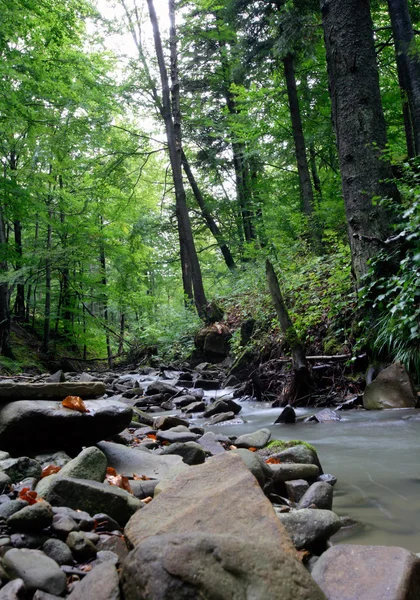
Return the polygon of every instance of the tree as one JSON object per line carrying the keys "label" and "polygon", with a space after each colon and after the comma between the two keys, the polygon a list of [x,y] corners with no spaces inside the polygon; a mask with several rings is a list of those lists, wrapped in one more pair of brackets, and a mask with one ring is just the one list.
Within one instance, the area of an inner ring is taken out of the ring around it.
{"label": "tree", "polygon": [[339,158],[354,276],[357,282],[369,271],[368,261],[378,252],[391,232],[392,217],[378,201],[382,198],[398,199],[398,192],[394,184],[390,182],[392,175],[390,164],[383,155],[387,142],[385,121],[382,108],[369,2],[362,0],[320,0],[323,22],[332,109]]}

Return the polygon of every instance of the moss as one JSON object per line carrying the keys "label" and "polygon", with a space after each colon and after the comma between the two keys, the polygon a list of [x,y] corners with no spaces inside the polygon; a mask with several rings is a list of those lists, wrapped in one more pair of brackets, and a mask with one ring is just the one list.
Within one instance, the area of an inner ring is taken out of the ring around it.
{"label": "moss", "polygon": [[272,449],[285,450],[285,449],[293,447],[298,445],[302,445],[306,447],[316,453],[316,450],[314,446],[304,441],[300,440],[285,441],[281,440],[272,440],[265,448]]}

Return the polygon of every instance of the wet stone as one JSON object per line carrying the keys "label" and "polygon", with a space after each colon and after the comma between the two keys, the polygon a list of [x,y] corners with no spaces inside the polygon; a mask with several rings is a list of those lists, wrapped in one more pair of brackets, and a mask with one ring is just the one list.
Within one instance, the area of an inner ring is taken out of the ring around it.
{"label": "wet stone", "polygon": [[218,440],[216,435],[212,432],[207,432],[201,437],[196,441],[203,447],[203,449],[213,455],[221,454],[225,452],[225,450],[221,443]]}
{"label": "wet stone", "polygon": [[316,482],[311,485],[299,502],[298,508],[307,508],[313,505],[320,509],[331,510],[333,502],[333,488],[329,483],[320,481],[322,482]]}
{"label": "wet stone", "polygon": [[10,536],[12,546],[15,548],[32,549],[37,549],[41,547],[45,542],[48,538],[48,536],[40,533],[15,533]]}
{"label": "wet stone", "polygon": [[70,549],[66,543],[58,539],[51,538],[44,543],[42,547],[42,551],[48,556],[60,565],[72,565],[74,561],[73,562],[73,557]]}
{"label": "wet stone", "polygon": [[27,477],[34,477],[38,479],[40,478],[42,470],[41,464],[37,461],[28,457],[21,457],[17,458],[10,458],[0,461],[0,470],[6,473],[14,484]]}
{"label": "wet stone", "polygon": [[303,479],[296,479],[298,480],[286,481],[285,484],[288,499],[295,503],[299,502],[302,497],[309,488],[309,484]]}
{"label": "wet stone", "polygon": [[24,582],[28,590],[33,592],[38,589],[52,594],[61,595],[64,591],[66,587],[66,577],[55,561],[48,557],[42,552],[38,550],[14,549],[8,551],[3,559],[4,568],[11,578],[21,578]]}
{"label": "wet stone", "polygon": [[0,504],[0,518],[7,519],[13,514],[19,511],[29,504],[25,501],[21,500],[14,500]]}
{"label": "wet stone", "polygon": [[92,559],[96,557],[97,551],[95,546],[86,536],[83,532],[73,532],[68,535],[66,540],[66,544],[70,549],[75,560],[80,561],[86,561]]}
{"label": "wet stone", "polygon": [[39,532],[51,525],[53,521],[53,513],[52,508],[48,502],[38,502],[32,505],[27,506],[10,516],[7,520],[7,525],[12,531],[31,532]]}

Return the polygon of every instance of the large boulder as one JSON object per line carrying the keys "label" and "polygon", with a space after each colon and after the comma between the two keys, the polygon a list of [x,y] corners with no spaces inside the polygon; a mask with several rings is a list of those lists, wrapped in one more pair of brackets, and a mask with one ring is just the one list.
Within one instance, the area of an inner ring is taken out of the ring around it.
{"label": "large boulder", "polygon": [[90,382],[82,383],[78,382],[34,383],[16,383],[0,382],[0,402],[9,402],[17,400],[63,400],[68,396],[78,396],[83,399],[94,398],[104,395],[106,390],[105,384],[101,382]]}
{"label": "large boulder", "polygon": [[119,579],[117,571],[114,565],[107,562],[94,567],[74,588],[68,598],[70,600],[86,600],[90,599],[111,600],[119,600],[120,596],[119,589]]}
{"label": "large boulder", "polygon": [[306,509],[295,510],[285,513],[277,512],[277,515],[289,534],[294,544],[297,549],[307,548],[317,544],[325,542],[340,529],[342,525],[340,519],[336,514],[329,510],[305,508]]}
{"label": "large boulder", "polygon": [[366,386],[363,399],[363,405],[365,409],[369,410],[395,408],[406,408],[416,406],[417,399],[411,379],[405,368],[401,362],[397,362],[380,372],[374,381]]}
{"label": "large boulder", "polygon": [[183,469],[189,468],[183,462],[181,456],[173,455],[157,455],[147,451],[127,447],[111,442],[101,442],[96,445],[105,454],[109,466],[114,468],[120,474],[132,477],[133,474],[140,476],[144,475],[153,479],[160,479],[169,478],[173,476]]}
{"label": "large boulder", "polygon": [[226,598],[240,600],[252,599],[259,600],[322,600],[326,598],[300,563],[285,552],[280,551],[274,540],[261,539],[248,544],[245,537],[237,537],[229,535],[193,532],[195,533],[158,535],[149,538],[130,553],[125,561],[122,572],[121,583],[125,600],[195,600],[202,597],[211,600]]}
{"label": "large boulder", "polygon": [[238,448],[255,448],[259,449],[265,447],[271,437],[271,433],[268,429],[264,428],[248,434],[241,435],[236,439],[235,444]]}
{"label": "large boulder", "polygon": [[409,551],[399,547],[377,546],[347,545],[343,544],[335,546],[329,549],[319,558],[312,571],[312,576],[330,600],[394,600],[417,600],[420,596],[420,559]]}
{"label": "large boulder", "polygon": [[107,399],[86,401],[85,404],[89,412],[85,413],[63,407],[60,402],[49,400],[22,400],[0,405],[0,448],[21,454],[27,450],[34,452],[46,449],[77,449],[83,446],[90,446],[101,440],[119,433],[130,424],[132,417],[132,408],[115,400]]}
{"label": "large boulder", "polygon": [[232,336],[230,330],[226,325],[219,323],[215,323],[207,327],[201,329],[197,334],[194,341],[197,349],[200,354],[206,361],[213,362],[220,362],[229,355],[230,347],[229,341]]}

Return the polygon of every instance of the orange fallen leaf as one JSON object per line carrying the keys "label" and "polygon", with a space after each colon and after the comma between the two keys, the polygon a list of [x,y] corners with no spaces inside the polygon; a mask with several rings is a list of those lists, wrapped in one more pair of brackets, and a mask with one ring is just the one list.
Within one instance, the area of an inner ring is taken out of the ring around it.
{"label": "orange fallen leaf", "polygon": [[106,475],[117,476],[117,473],[115,469],[111,467],[107,467],[106,474]]}
{"label": "orange fallen leaf", "polygon": [[281,463],[280,459],[273,457],[271,457],[265,460],[266,464],[279,464]]}
{"label": "orange fallen leaf", "polygon": [[311,554],[309,551],[305,550],[301,550],[296,552],[297,558],[300,562],[305,562],[310,558]]}
{"label": "orange fallen leaf", "polygon": [[113,476],[111,475],[107,475],[106,478],[109,484],[120,488],[132,494],[133,494],[132,490],[127,477],[120,475]]}
{"label": "orange fallen leaf", "polygon": [[19,492],[18,497],[20,499],[28,502],[29,505],[35,504],[38,501],[37,496],[37,492],[33,491],[30,491],[30,488],[26,487]]}
{"label": "orange fallen leaf", "polygon": [[156,434],[154,434],[150,433],[145,436],[151,439],[154,440],[156,440],[157,439]]}
{"label": "orange fallen leaf", "polygon": [[257,448],[253,447],[251,447],[247,449],[252,452],[256,452]]}
{"label": "orange fallen leaf", "polygon": [[135,474],[133,474],[133,479],[136,480],[140,480],[147,481],[151,479],[145,475],[141,475],[139,476]]}
{"label": "orange fallen leaf", "polygon": [[80,397],[76,396],[67,396],[62,402],[62,406],[80,412],[85,413],[89,412],[83,401]]}
{"label": "orange fallen leaf", "polygon": [[142,503],[146,504],[150,503],[153,499],[150,495],[149,497],[147,497],[141,500]]}
{"label": "orange fallen leaf", "polygon": [[48,476],[52,474],[58,473],[61,469],[61,467],[60,466],[52,465],[48,465],[42,469],[41,475],[41,479]]}

